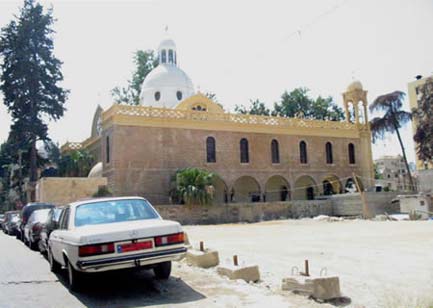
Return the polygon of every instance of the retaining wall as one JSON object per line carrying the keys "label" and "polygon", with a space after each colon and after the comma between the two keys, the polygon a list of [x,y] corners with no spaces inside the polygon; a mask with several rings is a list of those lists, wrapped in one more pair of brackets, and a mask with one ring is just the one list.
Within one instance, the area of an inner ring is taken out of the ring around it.
{"label": "retaining wall", "polygon": [[[352,194],[335,195],[325,200],[318,200],[256,203],[236,203],[217,205],[198,206],[176,205],[156,205],[154,206],[164,219],[168,219],[178,221],[183,224],[213,224],[247,222],[255,222],[269,220],[294,218],[311,217],[320,215],[347,216],[362,216],[362,204],[359,193]],[[367,192],[366,195],[370,211],[374,215],[386,213],[390,214],[400,212],[399,204],[392,204],[391,200],[395,198],[398,193],[390,192],[377,193],[375,192]]]}
{"label": "retaining wall", "polygon": [[46,177],[39,180],[36,186],[36,200],[39,202],[47,202],[59,205],[63,205],[82,199],[91,198],[93,194],[97,192],[99,186],[107,186],[107,179],[102,177],[100,178],[74,177]]}
{"label": "retaining wall", "polygon": [[164,219],[168,219],[178,221],[183,224],[213,224],[226,223],[249,222],[255,222],[267,220],[308,217],[313,217],[319,215],[332,215],[332,203],[328,200],[314,200],[310,201],[271,202],[259,203],[236,203],[220,205],[195,206],[179,205],[155,205],[155,207]]}
{"label": "retaining wall", "polygon": [[[401,210],[398,203],[391,204],[391,202],[397,195],[401,195],[403,193],[391,192],[366,192],[366,198],[369,209],[372,215],[377,215],[386,213],[390,214],[397,213]],[[347,194],[335,195],[330,198],[331,202],[332,200],[333,214],[336,216],[355,216],[362,215],[362,202],[359,193],[354,193],[352,194]]]}

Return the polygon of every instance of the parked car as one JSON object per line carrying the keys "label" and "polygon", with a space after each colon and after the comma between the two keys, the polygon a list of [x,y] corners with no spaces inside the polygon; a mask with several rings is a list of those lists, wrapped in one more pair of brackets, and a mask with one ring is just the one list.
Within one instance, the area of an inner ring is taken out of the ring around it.
{"label": "parked car", "polygon": [[3,226],[4,220],[5,216],[4,218],[5,215],[4,214],[0,214],[0,229],[3,230]]}
{"label": "parked car", "polygon": [[56,207],[52,204],[44,203],[28,203],[28,204],[24,206],[21,212],[21,224],[19,225],[17,238],[20,238],[23,242],[24,240],[24,228],[30,216],[35,210],[46,209],[50,209]]}
{"label": "parked car", "polygon": [[59,224],[59,220],[61,213],[63,209],[62,207],[56,207],[49,210],[48,218],[45,224],[43,224],[42,229],[40,233],[40,239],[38,244],[40,252],[42,253],[46,253],[48,248],[48,240],[50,235],[52,231],[58,228]]}
{"label": "parked car", "polygon": [[110,198],[96,199],[72,203],[63,209],[60,219],[59,228],[51,233],[49,240],[48,255],[51,271],[56,272],[60,270],[62,266],[67,268],[69,287],[72,291],[80,287],[82,277],[86,274],[114,270],[132,268],[142,268],[153,269],[155,276],[161,279],[168,279],[171,272],[171,261],[180,259],[184,256],[186,249],[182,227],[178,222],[163,220],[158,213],[147,200],[139,197],[123,197],[119,198]]}
{"label": "parked car", "polygon": [[30,248],[30,249],[34,250],[38,247],[38,243],[40,239],[40,234],[42,230],[43,226],[47,222],[50,209],[40,209],[42,210],[37,210],[32,213],[29,218],[24,228],[24,241]]}
{"label": "parked car", "polygon": [[20,222],[19,211],[9,211],[5,213],[5,216],[3,224],[3,232],[9,235],[15,235],[17,231],[19,222]]}

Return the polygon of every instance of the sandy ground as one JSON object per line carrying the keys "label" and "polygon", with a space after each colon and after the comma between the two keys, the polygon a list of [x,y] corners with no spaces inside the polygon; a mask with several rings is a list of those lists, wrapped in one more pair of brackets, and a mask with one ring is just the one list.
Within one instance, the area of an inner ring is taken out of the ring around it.
{"label": "sandy ground", "polygon": [[323,267],[327,268],[328,275],[339,275],[343,295],[351,298],[351,304],[346,307],[428,307],[433,306],[433,221],[403,222],[348,220],[338,222],[316,221],[311,219],[263,222],[254,224],[237,224],[185,227],[193,245],[198,248],[198,242],[203,240],[206,246],[219,251],[221,263],[229,263],[234,254],[238,255],[241,262],[260,265],[262,280],[259,284],[251,285],[237,281],[229,281],[217,275],[215,269],[197,270],[180,262],[174,271],[175,275],[187,280],[196,290],[205,294],[207,303],[200,301],[196,305],[223,307],[325,307],[329,305],[320,305],[301,296],[280,291],[281,279],[290,275],[293,265],[302,268],[304,258],[309,260],[311,274],[318,274]]}

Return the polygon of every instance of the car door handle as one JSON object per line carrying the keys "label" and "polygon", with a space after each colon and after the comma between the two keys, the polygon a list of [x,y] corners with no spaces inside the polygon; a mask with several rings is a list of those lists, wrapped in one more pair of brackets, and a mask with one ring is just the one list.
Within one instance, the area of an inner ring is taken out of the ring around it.
{"label": "car door handle", "polygon": [[64,240],[64,238],[59,236],[58,238],[61,240]]}

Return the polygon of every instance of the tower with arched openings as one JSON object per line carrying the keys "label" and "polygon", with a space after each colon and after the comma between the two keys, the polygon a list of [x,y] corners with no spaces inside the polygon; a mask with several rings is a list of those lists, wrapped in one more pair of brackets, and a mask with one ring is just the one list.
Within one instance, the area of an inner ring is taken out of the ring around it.
{"label": "tower with arched openings", "polygon": [[367,91],[364,90],[362,85],[360,81],[353,81],[347,88],[346,92],[343,93],[343,101],[345,112],[346,121],[353,123],[362,124],[367,124],[368,122],[367,105],[368,107],[367,96]]}

